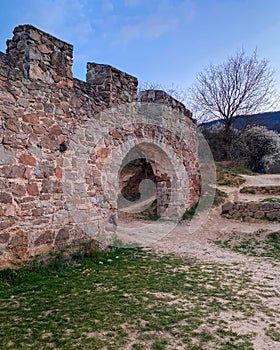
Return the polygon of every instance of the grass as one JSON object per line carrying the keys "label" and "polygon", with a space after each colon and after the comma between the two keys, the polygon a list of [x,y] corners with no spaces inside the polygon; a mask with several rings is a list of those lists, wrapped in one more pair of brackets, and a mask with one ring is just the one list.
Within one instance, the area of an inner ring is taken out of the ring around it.
{"label": "grass", "polygon": [[222,161],[220,162],[216,162],[216,166],[219,168],[223,169],[228,170],[235,174],[256,175],[259,175],[259,173],[253,172],[253,171],[249,169],[248,164],[245,163],[247,162],[228,161]]}
{"label": "grass", "polygon": [[[97,349],[118,350],[127,347],[135,350],[146,349],[206,349],[226,350],[230,349],[253,350],[252,339],[254,334],[233,332],[231,319],[220,317],[222,312],[240,313],[244,319],[251,317],[262,305],[262,300],[256,296],[249,272],[233,267],[211,263],[203,264],[195,260],[168,255],[158,255],[151,251],[138,248],[119,249],[106,253],[99,253],[92,257],[79,260],[76,264],[62,267],[47,267],[23,268],[15,271],[5,270],[0,272],[0,349]],[[266,331],[273,337],[277,337],[278,329],[272,327]],[[268,310],[274,319],[275,310]]]}
{"label": "grass", "polygon": [[229,196],[225,192],[220,190],[217,188],[216,190],[214,199],[213,204],[215,206],[217,206],[225,202],[225,199]]}
{"label": "grass", "polygon": [[192,206],[188,211],[187,209],[183,215],[182,220],[187,220],[192,219],[195,214],[198,204],[197,202],[196,204]]}
{"label": "grass", "polygon": [[219,167],[217,167],[217,184],[221,186],[228,186],[237,187],[241,185],[247,181],[242,177],[240,176],[238,171],[234,171]]}
{"label": "grass", "polygon": [[277,203],[280,203],[280,198],[266,198],[262,200],[260,201],[262,202]]}
{"label": "grass", "polygon": [[230,249],[235,252],[251,256],[268,257],[275,259],[280,261],[280,233],[278,232],[268,233],[264,230],[260,230],[251,234],[247,234],[246,237],[237,233],[233,233],[230,237],[226,239],[222,242],[220,241],[216,241],[216,244],[218,244],[225,248]]}

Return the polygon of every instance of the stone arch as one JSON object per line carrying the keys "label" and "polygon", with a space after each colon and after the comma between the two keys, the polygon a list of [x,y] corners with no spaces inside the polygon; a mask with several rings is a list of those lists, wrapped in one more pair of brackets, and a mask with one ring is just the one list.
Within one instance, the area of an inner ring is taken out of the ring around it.
{"label": "stone arch", "polygon": [[[158,216],[163,216],[169,207],[171,195],[175,196],[174,190],[177,186],[178,178],[173,165],[168,156],[163,150],[163,149],[154,143],[143,142],[136,145],[130,150],[124,158],[118,173],[119,179],[119,187],[118,210],[123,203],[122,210],[127,206],[128,210],[131,205],[135,208],[135,202],[145,203],[157,199],[157,212]],[[129,198],[124,198],[126,193],[123,193],[124,186],[133,192],[130,202]],[[131,164],[135,168],[131,170]]]}
{"label": "stone arch", "polygon": [[[144,158],[148,160],[155,176],[156,191],[159,199],[158,212],[162,219],[169,219],[177,221],[183,215],[184,211],[198,201],[199,195],[198,175],[196,149],[192,140],[193,136],[192,128],[188,137],[182,137],[173,130],[156,124],[136,122],[136,117],[133,123],[121,123],[117,126],[104,128],[101,137],[95,138],[95,129],[91,129],[93,124],[89,123],[89,128],[83,128],[80,133],[73,141],[71,148],[73,148],[73,157],[69,169],[69,186],[72,182],[72,164],[76,165],[78,182],[72,186],[67,194],[67,204],[73,218],[85,233],[101,240],[99,233],[109,238],[109,232],[114,232],[118,223],[118,196],[121,191],[119,184],[119,173],[123,166],[124,160],[131,150],[136,148],[140,151]],[[68,191],[68,186],[65,186],[65,191]]]}
{"label": "stone arch", "polygon": [[121,171],[127,162],[133,159],[126,158],[133,150],[137,150],[141,156],[150,164],[153,171],[155,183],[156,193],[158,200],[158,213],[162,218],[169,219],[176,218],[182,214],[188,205],[189,201],[193,201],[190,192],[190,174],[186,171],[185,166],[174,150],[161,140],[150,138],[142,138],[141,140],[137,139],[133,139],[123,143],[118,151],[118,155],[123,154],[118,159],[114,159],[114,150],[106,159],[106,164],[104,164],[103,173],[107,173],[107,178],[103,178],[102,187],[104,192],[112,206],[112,209],[118,210],[118,196],[121,192],[119,177]]}

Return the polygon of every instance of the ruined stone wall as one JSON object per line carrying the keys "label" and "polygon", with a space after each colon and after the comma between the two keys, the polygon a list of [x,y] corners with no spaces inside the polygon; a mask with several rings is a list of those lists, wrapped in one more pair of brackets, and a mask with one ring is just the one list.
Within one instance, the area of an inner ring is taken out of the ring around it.
{"label": "ruined stone wall", "polygon": [[256,220],[280,221],[280,203],[260,202],[236,202],[232,203],[230,202],[223,205],[222,210],[222,215],[228,218],[253,222]]}
{"label": "ruined stone wall", "polygon": [[[190,114],[183,106],[162,92],[155,92],[154,102],[160,96],[166,102],[183,112],[174,124],[178,130],[183,127],[189,129],[190,139],[186,144],[172,133],[172,115],[165,117],[170,130],[162,129],[153,122],[149,125],[137,124],[124,125],[124,121],[129,119],[129,111],[122,114],[122,121],[114,113],[107,118],[104,112],[110,107],[130,103],[137,100],[137,79],[110,66],[88,63],[87,83],[74,78],[72,72],[73,46],[66,43],[30,25],[15,27],[13,39],[7,42],[7,54],[0,53],[0,242],[0,258],[2,264],[24,258],[58,244],[64,244],[84,237],[89,231],[76,219],[71,210],[71,202],[64,192],[82,194],[79,162],[81,158],[72,154],[82,151],[87,156],[85,175],[86,196],[91,201],[76,203],[75,211],[80,218],[89,217],[92,225],[90,229],[96,232],[116,229],[117,204],[104,196],[103,183],[115,193],[118,189],[110,184],[110,173],[101,170],[111,162],[121,165],[123,153],[118,152],[121,147],[125,153],[130,150],[124,144],[128,139],[132,148],[142,142],[161,148],[163,153],[170,148],[174,149],[175,158],[182,159],[184,165],[175,177],[184,186],[184,173],[188,173],[188,195],[185,200],[188,207],[199,198],[199,179],[196,150],[195,127]],[[157,187],[168,187],[168,178],[173,176],[164,173],[164,156],[157,164],[157,159],[151,159],[157,178],[161,177],[165,184]],[[105,223],[91,215],[89,205],[93,206],[97,214],[105,219]],[[89,124],[96,128],[92,135],[80,137],[76,135],[87,134]],[[100,131],[104,132],[104,137],[96,139]],[[113,167],[112,177],[120,170]],[[148,92],[149,99],[154,92]],[[136,102],[133,108],[140,108]],[[144,95],[143,101],[148,101]]]}

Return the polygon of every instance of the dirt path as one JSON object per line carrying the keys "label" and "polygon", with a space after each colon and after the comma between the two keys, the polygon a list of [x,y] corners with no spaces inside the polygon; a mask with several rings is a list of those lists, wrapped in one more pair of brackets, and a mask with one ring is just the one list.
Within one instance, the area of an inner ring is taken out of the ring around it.
{"label": "dirt path", "polygon": [[262,175],[253,176],[249,175],[241,175],[246,179],[246,183],[241,187],[246,186],[273,186],[280,185],[280,175],[278,174],[266,174]]}
{"label": "dirt path", "polygon": [[[173,253],[189,257],[195,258],[203,262],[207,262],[225,264],[233,268],[237,268],[251,273],[252,279],[252,290],[246,291],[251,294],[258,284],[270,293],[272,297],[264,297],[264,305],[272,311],[271,317],[261,310],[253,316],[248,319],[242,319],[237,320],[235,314],[230,315],[226,313],[220,316],[225,320],[230,320],[232,325],[232,330],[241,333],[252,332],[256,333],[253,343],[254,345],[254,350],[275,350],[280,349],[280,343],[267,336],[265,332],[268,326],[273,322],[280,325],[280,262],[266,258],[259,258],[242,255],[222,248],[213,242],[216,240],[222,240],[235,232],[242,235],[251,234],[259,230],[268,230],[268,232],[273,232],[280,231],[280,224],[275,222],[268,222],[262,221],[251,223],[241,222],[224,218],[220,216],[221,207],[214,207],[209,212],[207,217],[203,218],[201,226],[193,233],[189,233],[190,222],[178,224],[172,231],[171,225],[169,231],[168,223],[160,223],[147,225],[142,236],[142,245],[150,247],[161,253]],[[255,186],[276,185],[280,185],[280,175],[261,175],[257,176],[244,176],[247,182],[240,187],[252,185]],[[241,200],[257,200],[263,196],[245,195],[239,195],[239,188],[233,188],[224,186],[220,188],[227,192],[229,196],[228,201]],[[137,222],[131,222],[127,224],[131,227],[141,227],[141,223]],[[168,232],[164,235],[158,233]],[[135,238],[132,234],[131,241]]]}

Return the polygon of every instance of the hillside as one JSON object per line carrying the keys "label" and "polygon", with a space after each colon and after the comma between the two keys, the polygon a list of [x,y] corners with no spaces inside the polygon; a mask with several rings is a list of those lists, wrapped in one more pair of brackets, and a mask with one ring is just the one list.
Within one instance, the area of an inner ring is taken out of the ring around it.
{"label": "hillside", "polygon": [[[270,112],[262,113],[246,116],[240,116],[234,117],[234,124],[233,122],[234,127],[239,128],[248,125],[263,125],[267,127],[269,129],[276,131],[280,134],[280,111],[276,111],[278,112]],[[204,126],[218,126],[219,124],[223,124],[223,120],[215,120],[213,121],[212,121],[200,124],[200,125]]]}

